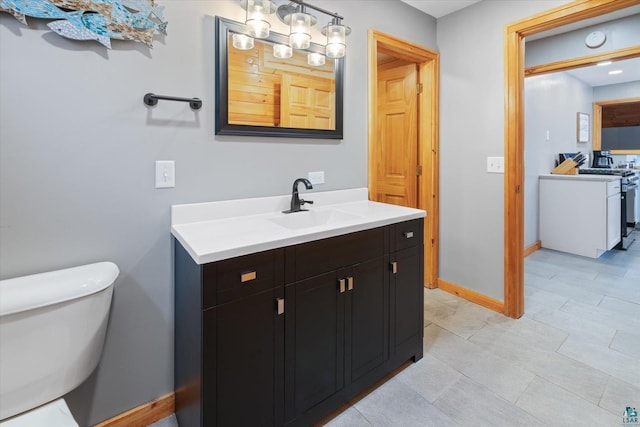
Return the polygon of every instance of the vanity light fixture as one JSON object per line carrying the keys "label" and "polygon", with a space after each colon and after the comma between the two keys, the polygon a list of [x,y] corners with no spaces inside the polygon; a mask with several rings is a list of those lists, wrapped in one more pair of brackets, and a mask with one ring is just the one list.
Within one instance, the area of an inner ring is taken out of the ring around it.
{"label": "vanity light fixture", "polygon": [[304,11],[304,7],[301,7],[299,12],[294,13],[289,16],[290,25],[289,44],[293,49],[305,49],[309,48],[311,39],[310,31],[311,25],[311,16]]}
{"label": "vanity light fixture", "polygon": [[312,52],[307,55],[307,61],[308,65],[315,66],[320,66],[325,65],[326,59],[325,55],[318,53],[317,53]]}
{"label": "vanity light fixture", "polygon": [[[333,59],[341,58],[346,55],[346,38],[351,32],[350,28],[342,24],[343,17],[337,13],[331,12],[311,4],[304,0],[291,0],[287,3],[276,7],[272,0],[238,0],[240,4],[246,11],[246,17],[244,34],[233,34],[233,46],[239,49],[252,49],[254,40],[250,41],[246,38],[268,38],[271,25],[266,18],[275,11],[280,21],[281,21],[290,27],[288,50],[284,45],[274,45],[273,50],[275,58],[286,59],[292,56],[291,49],[305,50],[309,49],[311,41],[311,27],[317,23],[317,17],[307,12],[307,8],[332,17],[331,21],[319,31],[326,37],[325,52],[326,57]],[[312,59],[317,62],[321,60],[315,55]],[[307,61],[311,66],[311,58]]]}
{"label": "vanity light fixture", "polygon": [[274,57],[281,59],[286,59],[291,58],[293,54],[293,50],[290,46],[282,44],[274,44],[273,47],[273,53]]}
{"label": "vanity light fixture", "polygon": [[267,38],[269,35],[271,24],[267,21],[267,17],[275,11],[274,5],[271,0],[246,0],[246,20],[245,22],[248,36],[256,38]]}
{"label": "vanity light fixture", "polygon": [[328,25],[322,28],[321,32],[326,36],[327,40],[325,49],[326,51],[326,56],[330,58],[340,58],[346,56],[346,37],[350,32],[350,28],[343,25],[341,25],[341,19],[335,17]]}
{"label": "vanity light fixture", "polygon": [[254,48],[254,39],[244,34],[234,33],[232,37],[232,43],[234,48],[241,50],[248,50]]}

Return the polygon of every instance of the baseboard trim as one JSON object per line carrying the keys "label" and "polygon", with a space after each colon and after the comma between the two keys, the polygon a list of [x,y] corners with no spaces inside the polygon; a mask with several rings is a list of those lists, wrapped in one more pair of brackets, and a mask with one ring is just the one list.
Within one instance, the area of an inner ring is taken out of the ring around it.
{"label": "baseboard trim", "polygon": [[151,402],[139,406],[96,425],[95,427],[145,427],[170,415],[175,412],[175,393],[170,393]]}
{"label": "baseboard trim", "polygon": [[438,287],[444,291],[454,294],[469,301],[502,314],[504,313],[504,302],[465,288],[442,279],[438,278],[437,283],[438,283]]}
{"label": "baseboard trim", "polygon": [[524,257],[526,257],[537,250],[541,248],[541,241],[539,240],[524,248]]}

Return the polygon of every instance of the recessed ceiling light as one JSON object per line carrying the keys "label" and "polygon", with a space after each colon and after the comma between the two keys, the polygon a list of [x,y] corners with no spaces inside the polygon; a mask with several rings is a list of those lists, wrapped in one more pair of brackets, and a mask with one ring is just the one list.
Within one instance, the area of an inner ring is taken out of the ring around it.
{"label": "recessed ceiling light", "polygon": [[597,66],[606,66],[612,64],[612,61],[601,61],[603,62],[599,62],[598,61]]}
{"label": "recessed ceiling light", "polygon": [[620,74],[624,71],[620,70],[613,70],[608,73],[610,75],[615,75]]}

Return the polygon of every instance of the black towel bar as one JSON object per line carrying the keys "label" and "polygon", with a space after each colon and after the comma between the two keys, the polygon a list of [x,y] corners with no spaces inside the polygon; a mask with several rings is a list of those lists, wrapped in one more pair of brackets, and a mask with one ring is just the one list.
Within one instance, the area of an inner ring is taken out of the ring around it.
{"label": "black towel bar", "polygon": [[158,100],[166,100],[182,102],[188,102],[190,106],[193,110],[199,110],[202,106],[202,100],[198,98],[184,98],[168,96],[158,95],[152,93],[148,93],[144,95],[143,101],[145,105],[152,106],[156,105],[158,102]]}

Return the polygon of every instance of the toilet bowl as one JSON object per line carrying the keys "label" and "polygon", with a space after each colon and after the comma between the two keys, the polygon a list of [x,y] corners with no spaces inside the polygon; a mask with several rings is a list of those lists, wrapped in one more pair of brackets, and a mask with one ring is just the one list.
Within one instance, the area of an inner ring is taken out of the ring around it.
{"label": "toilet bowl", "polygon": [[0,281],[0,427],[30,426],[77,426],[65,402],[61,397],[85,381],[98,364],[103,348],[114,283],[119,273],[118,267],[109,261]]}

